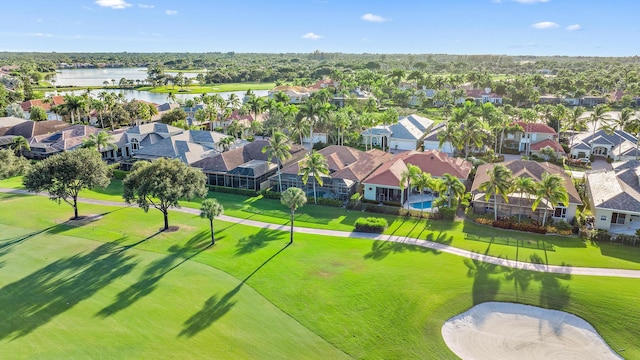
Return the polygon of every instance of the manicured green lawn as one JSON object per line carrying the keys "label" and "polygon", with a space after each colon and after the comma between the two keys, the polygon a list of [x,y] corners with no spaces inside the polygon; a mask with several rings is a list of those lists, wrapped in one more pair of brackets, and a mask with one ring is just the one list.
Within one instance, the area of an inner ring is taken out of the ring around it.
{"label": "manicured green lawn", "polygon": [[150,86],[139,87],[135,90],[143,91],[147,91],[155,93],[172,93],[176,94],[180,93],[189,94],[198,94],[214,92],[228,92],[235,91],[258,90],[270,90],[275,87],[275,83],[261,83],[248,82],[244,83],[234,83],[218,84],[202,85],[194,84],[181,89],[181,88],[170,85],[154,87]]}
{"label": "manicured green lawn", "polygon": [[147,214],[138,209],[81,205],[80,214],[103,214],[103,218],[84,224],[64,224],[71,213],[69,206],[60,206],[42,197],[0,194],[0,307],[0,349],[13,358],[54,357],[155,358],[340,358],[340,350],[354,358],[454,358],[442,340],[440,329],[444,321],[477,303],[491,300],[518,302],[566,310],[587,319],[613,348],[629,359],[640,357],[640,310],[635,303],[640,294],[639,280],[610,278],[549,275],[498,268],[426,249],[400,244],[298,234],[293,246],[285,247],[289,234],[216,221],[218,243],[212,248],[206,248],[208,223],[196,216],[171,212],[170,224],[180,226],[179,231],[154,235],[163,222],[160,213],[152,210]]}
{"label": "manicured green lawn", "polygon": [[[470,251],[484,252],[492,237],[506,238],[532,242],[543,241],[554,245],[555,251],[494,244],[490,247],[488,254],[523,261],[530,261],[531,255],[543,258],[550,264],[568,264],[573,266],[636,269],[640,269],[640,248],[607,243],[595,243],[575,237],[548,235],[541,235],[496,229],[471,222],[433,221],[421,219],[390,216],[308,204],[296,211],[296,226],[344,231],[353,231],[355,222],[359,217],[368,216],[385,217],[390,225],[385,234],[424,239],[439,242]],[[226,215],[246,219],[278,224],[289,224],[290,213],[278,200],[266,199],[259,197],[250,198],[231,194],[210,192],[207,196],[218,199],[224,206]],[[82,197],[111,201],[122,201],[122,182],[114,179],[107,189],[82,192]],[[0,187],[21,188],[21,180],[14,178],[0,181]],[[199,209],[200,204],[196,201],[184,201],[181,206]],[[484,238],[486,242],[482,242],[466,239],[465,233]]]}

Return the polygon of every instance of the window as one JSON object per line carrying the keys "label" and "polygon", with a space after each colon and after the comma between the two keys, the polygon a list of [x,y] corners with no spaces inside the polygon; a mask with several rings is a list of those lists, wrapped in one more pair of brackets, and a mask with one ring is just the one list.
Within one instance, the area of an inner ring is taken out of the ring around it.
{"label": "window", "polygon": [[600,219],[601,221],[605,221],[607,220],[607,216],[605,215],[601,215]]}
{"label": "window", "polygon": [[561,206],[557,206],[559,207],[556,207],[554,212],[553,217],[558,218],[566,218],[566,211],[567,211],[566,207]]}
{"label": "window", "polygon": [[135,138],[131,140],[131,144],[132,146],[131,145],[132,150],[138,150],[139,148],[139,141]]}

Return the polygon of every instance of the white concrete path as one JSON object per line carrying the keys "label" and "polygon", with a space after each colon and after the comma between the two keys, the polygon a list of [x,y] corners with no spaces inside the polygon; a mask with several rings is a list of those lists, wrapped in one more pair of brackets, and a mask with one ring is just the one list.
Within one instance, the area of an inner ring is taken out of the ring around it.
{"label": "white concrete path", "polygon": [[[538,264],[510,260],[481,254],[434,242],[402,236],[356,232],[350,232],[299,227],[294,227],[294,232],[299,233],[375,240],[408,244],[422,247],[502,266],[540,272],[577,275],[632,278],[640,278],[640,270],[636,270],[601,268],[579,267]],[[287,223],[281,225],[238,218],[223,215],[216,218],[223,221],[261,228],[283,231],[289,231],[290,227]],[[83,198],[78,198],[79,202],[97,205],[114,206],[134,206],[127,203]],[[45,193],[32,193],[25,190],[0,188],[0,193],[26,194],[30,195],[49,196]],[[201,210],[190,208],[179,208],[171,210],[184,213],[199,215]]]}

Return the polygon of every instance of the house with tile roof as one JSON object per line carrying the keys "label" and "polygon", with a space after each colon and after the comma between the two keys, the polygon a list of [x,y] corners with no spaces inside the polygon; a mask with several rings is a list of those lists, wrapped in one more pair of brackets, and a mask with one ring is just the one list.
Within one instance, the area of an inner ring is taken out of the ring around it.
{"label": "house with tile roof", "polygon": [[181,129],[181,131],[166,137],[161,136],[156,133],[151,133],[141,141],[139,143],[139,149],[133,149],[133,158],[139,160],[147,160],[149,161],[160,158],[167,158],[172,159],[176,158],[189,165],[207,157],[216,155],[223,150],[219,140],[229,136],[221,133],[198,130],[189,130],[185,131]]}
{"label": "house with tile roof", "polygon": [[478,88],[473,89],[465,90],[466,97],[474,99],[476,103],[481,104],[487,103],[487,102],[491,103],[495,105],[501,105],[503,102],[503,97],[493,92],[492,92],[491,88],[483,88],[485,89]]}
{"label": "house with tile roof", "polygon": [[613,163],[611,170],[604,169],[589,171],[585,173],[587,195],[594,218],[594,228],[607,230],[613,233],[623,233],[635,235],[635,230],[640,228],[640,161],[634,160]]}
{"label": "house with tile roof", "polygon": [[[262,152],[263,148],[268,145],[268,141],[264,140],[256,140],[243,146],[196,161],[192,166],[202,169],[206,176],[208,185],[221,186],[246,189],[259,191],[269,188],[272,184],[269,179],[276,174],[278,164],[276,159],[268,160],[268,154]],[[304,157],[306,153],[305,148],[297,144],[293,144],[290,151],[291,157],[283,162],[283,167],[298,161]]]}
{"label": "house with tile roof", "polygon": [[37,106],[45,110],[48,120],[59,120],[58,115],[52,111],[52,107],[57,105],[61,105],[65,103],[64,97],[55,95],[51,97],[45,101],[45,99],[38,99],[28,100],[20,104],[21,107],[25,114],[25,118],[29,119],[31,109],[33,106]]}
{"label": "house with tile roof", "polygon": [[403,190],[400,186],[402,175],[407,169],[409,164],[417,166],[424,172],[428,173],[435,178],[441,178],[446,173],[450,174],[461,180],[463,183],[467,181],[472,168],[472,164],[464,159],[450,157],[446,153],[435,150],[429,150],[424,152],[414,151],[416,150],[396,155],[373,172],[363,181],[364,193],[364,199],[372,201],[404,203],[409,198],[409,192]]}
{"label": "house with tile roof", "polygon": [[30,151],[23,152],[27,158],[34,159],[43,159],[60,152],[73,150],[81,147],[84,141],[88,139],[90,135],[97,133],[102,130],[88,125],[71,125],[59,131],[42,135],[37,135],[29,138]]}
{"label": "house with tile roof", "polygon": [[433,126],[434,121],[425,117],[419,116],[414,114],[403,117],[400,117],[397,123],[390,125],[379,125],[375,127],[367,129],[361,133],[364,142],[376,146],[380,146],[384,149],[388,146],[391,151],[415,150],[421,147],[423,143],[423,139]]}
{"label": "house with tile roof", "polygon": [[550,147],[555,152],[557,157],[564,156],[565,154],[564,150],[557,140],[558,136],[556,131],[548,125],[541,123],[529,123],[522,121],[517,121],[514,124],[522,128],[522,131],[517,130],[505,134],[504,147],[531,154],[540,156],[540,150],[546,147]]}
{"label": "house with tile roof", "polygon": [[[365,152],[345,146],[332,145],[317,151],[326,158],[330,174],[323,177],[323,186],[315,185],[318,197],[347,201],[358,189],[358,185],[372,172],[388,160],[392,155],[376,149]],[[281,173],[283,191],[290,187],[297,187],[303,189],[309,196],[313,196],[313,179],[309,179],[306,185],[303,184],[301,175],[299,175],[300,165],[304,159],[282,168]],[[277,188],[278,179],[276,175],[270,178],[272,187]]]}
{"label": "house with tile roof", "polygon": [[573,136],[571,143],[570,154],[572,158],[587,158],[591,155],[598,157],[613,158],[618,161],[631,160],[640,155],[640,151],[637,147],[637,138],[628,132],[621,130],[616,130],[609,134],[605,130],[599,129],[595,133],[589,132],[579,133]]}
{"label": "house with tile roof", "polygon": [[472,199],[472,204],[475,214],[494,213],[494,201],[492,197],[487,201],[485,197],[486,193],[480,190],[481,184],[489,180],[488,172],[492,170],[498,164],[503,165],[512,172],[512,178],[521,177],[529,177],[535,182],[540,182],[544,173],[559,175],[562,179],[569,196],[568,207],[561,204],[552,204],[543,199],[534,213],[530,208],[535,198],[531,195],[515,193],[508,194],[508,203],[499,195],[497,199],[498,207],[498,216],[504,216],[508,217],[520,215],[541,221],[544,216],[545,208],[547,212],[547,216],[555,220],[571,221],[575,216],[577,208],[582,202],[571,178],[562,167],[546,162],[540,162],[528,160],[513,160],[507,162],[492,164],[483,164],[478,167],[471,189]]}

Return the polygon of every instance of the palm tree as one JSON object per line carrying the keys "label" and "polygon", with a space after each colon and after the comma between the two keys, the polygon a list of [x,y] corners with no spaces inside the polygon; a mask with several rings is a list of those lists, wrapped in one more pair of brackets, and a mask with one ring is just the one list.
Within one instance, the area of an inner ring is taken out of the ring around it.
{"label": "palm tree", "polygon": [[636,144],[636,160],[640,159],[640,117],[635,116],[637,117],[632,118],[627,124],[626,131],[628,131],[635,134],[637,139]]}
{"label": "palm tree", "polygon": [[81,96],[77,96],[69,94],[64,95],[64,104],[61,105],[67,110],[71,117],[71,124],[75,124],[75,120],[74,113],[80,120],[80,110],[84,110],[85,106],[84,98]]}
{"label": "palm tree", "polygon": [[222,138],[219,142],[220,144],[223,148],[223,152],[228,150],[230,146],[235,140],[235,138],[233,137],[228,137],[230,136]]}
{"label": "palm tree", "polygon": [[466,189],[464,185],[461,180],[454,176],[448,173],[444,173],[442,178],[444,186],[446,189],[448,196],[448,207],[451,208],[451,202],[453,196],[458,199],[464,195]]}
{"label": "palm tree", "polygon": [[31,151],[30,146],[28,141],[25,137],[21,136],[17,136],[13,138],[13,142],[11,143],[10,148],[14,151],[16,155],[20,155],[24,149],[24,151]]}
{"label": "palm tree", "polygon": [[[627,107],[622,109],[617,119],[614,118],[610,120],[610,125],[615,128],[622,132],[627,125],[631,122],[635,113],[634,109]],[[619,132],[618,137],[618,161],[620,158],[622,150],[620,145],[622,140],[621,134]]]}
{"label": "palm tree", "polygon": [[113,139],[111,135],[104,131],[100,131],[97,133],[89,135],[89,138],[83,142],[83,147],[94,147],[100,152],[105,148],[110,146],[118,149],[116,145],[112,143]]}
{"label": "palm tree", "polygon": [[290,148],[291,150],[290,142],[286,135],[281,132],[276,131],[273,135],[269,140],[268,145],[262,148],[262,153],[267,153],[269,163],[274,157],[277,162],[277,171],[279,187],[278,188],[278,192],[282,192],[281,173],[281,167],[283,162],[287,159],[291,157]]}
{"label": "palm tree", "polygon": [[323,104],[317,100],[311,99],[304,104],[300,108],[300,112],[307,118],[309,126],[309,131],[310,149],[313,149],[313,128],[322,110]]}
{"label": "palm tree", "polygon": [[[421,192],[424,192],[424,190],[431,187],[433,179],[430,174],[425,172],[421,172],[414,180],[414,186],[421,190]],[[421,216],[422,218],[424,207],[425,206],[421,206],[420,209]]]}
{"label": "palm tree", "polygon": [[274,100],[281,103],[285,104],[285,105],[289,104],[290,100],[289,96],[285,93],[281,91],[275,93],[273,97]]}
{"label": "palm tree", "polygon": [[535,189],[535,183],[532,178],[525,176],[521,176],[513,179],[512,187],[512,191],[520,194],[520,203],[519,201],[520,210],[518,216],[518,221],[521,221],[521,217],[523,208],[522,200],[525,193],[529,200],[529,195],[534,193]]}
{"label": "palm tree", "polygon": [[[541,182],[537,183],[536,182],[535,191],[536,198],[532,205],[532,211],[535,211],[542,200],[546,200],[553,210],[557,204],[562,204],[566,207],[569,201],[568,194],[562,179],[559,175],[555,174],[552,175],[545,172],[542,176]],[[542,226],[544,226],[546,220],[548,207],[545,206]]]}
{"label": "palm tree", "polygon": [[566,123],[566,128],[572,131],[572,135],[570,139],[570,148],[574,147],[573,146],[573,142],[575,134],[573,132],[581,130],[585,128],[585,119],[581,118],[581,117],[584,112],[584,108],[579,106],[569,111]]}
{"label": "palm tree", "polygon": [[298,208],[302,206],[307,202],[307,198],[303,190],[294,187],[290,187],[282,193],[281,198],[281,203],[289,208],[291,212],[290,237],[289,245],[293,243],[293,238],[294,220],[295,212]]}
{"label": "palm tree", "polygon": [[299,171],[299,175],[302,175],[302,180],[304,185],[306,186],[310,176],[314,179],[313,184],[314,199],[314,203],[317,203],[316,182],[321,186],[323,186],[323,182],[322,175],[328,175],[329,171],[326,158],[321,154],[312,149],[312,152],[308,153],[305,158],[301,163]]}
{"label": "palm tree", "polygon": [[497,199],[499,195],[503,197],[504,201],[508,203],[508,193],[511,187],[511,179],[512,175],[511,171],[503,165],[496,165],[491,169],[487,169],[487,173],[490,179],[480,184],[479,190],[485,192],[485,201],[488,201],[493,195],[494,203],[494,220],[497,220],[498,208],[497,203]]}
{"label": "palm tree", "polygon": [[609,110],[608,105],[600,104],[595,107],[587,120],[591,123],[592,129],[591,149],[590,150],[591,154],[593,154],[593,150],[595,137],[595,133],[598,128],[598,125],[603,126],[608,122],[610,118],[607,113]]}
{"label": "palm tree", "polygon": [[293,122],[290,127],[290,136],[294,138],[299,138],[300,144],[303,145],[303,138],[305,134],[309,133],[310,129],[310,125],[306,118],[302,116],[295,116]]}
{"label": "palm tree", "polygon": [[[401,179],[399,185],[402,191],[401,196],[401,204],[404,203],[404,196],[405,182],[407,185],[407,191],[410,192],[412,187],[411,183],[417,181],[422,171],[418,166],[411,164],[407,164],[407,169],[401,175]],[[407,199],[408,201],[409,196],[408,194]]]}
{"label": "palm tree", "polygon": [[223,206],[215,199],[205,199],[201,204],[201,210],[200,217],[209,219],[210,223],[211,245],[215,245],[214,228],[214,218],[222,214],[224,210]]}
{"label": "palm tree", "polygon": [[247,105],[254,114],[253,122],[257,120],[257,115],[263,111],[265,107],[265,103],[263,99],[254,95],[250,96],[246,103]]}

